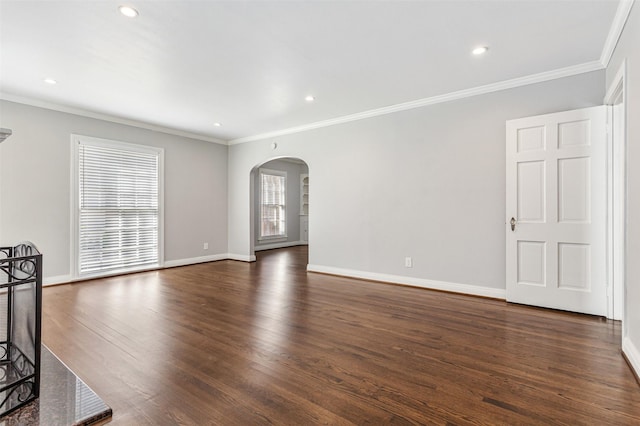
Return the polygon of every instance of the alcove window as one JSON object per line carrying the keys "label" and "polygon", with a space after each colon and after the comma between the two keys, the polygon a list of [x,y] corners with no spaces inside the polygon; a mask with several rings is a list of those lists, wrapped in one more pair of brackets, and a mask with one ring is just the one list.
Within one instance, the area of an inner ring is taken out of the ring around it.
{"label": "alcove window", "polygon": [[282,238],[286,237],[286,172],[273,170],[260,169],[260,239]]}

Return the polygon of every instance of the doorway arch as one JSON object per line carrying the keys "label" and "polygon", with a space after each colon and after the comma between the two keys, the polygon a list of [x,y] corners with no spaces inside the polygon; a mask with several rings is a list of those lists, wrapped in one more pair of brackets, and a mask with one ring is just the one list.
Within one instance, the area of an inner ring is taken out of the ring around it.
{"label": "doorway arch", "polygon": [[[271,158],[254,166],[250,172],[250,200],[249,231],[250,243],[250,255],[255,259],[256,251],[288,247],[309,244],[309,225],[310,217],[309,213],[310,180],[308,163],[299,157],[283,156]],[[261,202],[262,194],[262,174],[273,176],[285,176],[285,205],[284,209],[285,219],[285,235],[265,235],[263,226],[269,226],[269,220],[262,220],[261,213],[263,206]]]}

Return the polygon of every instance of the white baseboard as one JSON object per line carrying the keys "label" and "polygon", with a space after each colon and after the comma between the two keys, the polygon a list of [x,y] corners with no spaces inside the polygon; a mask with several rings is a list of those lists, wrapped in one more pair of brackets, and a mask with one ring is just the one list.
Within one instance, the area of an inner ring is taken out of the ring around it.
{"label": "white baseboard", "polygon": [[300,241],[286,241],[288,242],[284,242],[268,244],[256,245],[254,250],[259,251],[275,249],[290,247],[302,245],[308,245],[308,242]]}
{"label": "white baseboard", "polygon": [[207,256],[185,259],[174,261],[169,261],[164,263],[163,267],[167,267],[182,266],[213,261],[226,260],[234,260],[248,262],[252,262],[256,261],[255,255],[244,255],[229,253],[222,253],[224,254],[219,254]]}
{"label": "white baseboard", "polygon": [[[452,292],[501,299],[506,299],[505,290],[487,287],[417,278],[404,276],[385,274],[310,264],[306,267],[309,272],[315,272],[383,282],[391,283]],[[221,254],[191,258],[166,261],[160,269],[228,259],[246,262],[256,262],[255,254],[250,256],[230,253]],[[42,286],[47,286],[73,282],[86,279],[86,277],[80,278],[74,278],[69,275],[46,277]],[[640,371],[640,355],[629,340],[629,353],[625,352],[629,359],[635,359],[636,371]],[[303,242],[287,243],[293,245],[299,245]],[[623,344],[623,351],[626,349]]]}
{"label": "white baseboard", "polygon": [[165,261],[163,267],[168,268],[189,265],[208,262],[228,259],[227,254],[218,254],[214,255],[204,256],[182,259],[167,261]]}
{"label": "white baseboard", "polygon": [[327,266],[309,264],[306,269],[310,272],[316,272],[370,280],[425,288],[465,294],[479,296],[501,299],[506,299],[506,290],[487,287],[456,283],[424,279],[405,276],[394,275],[338,268]]}
{"label": "white baseboard", "polygon": [[629,338],[625,337],[622,343],[622,351],[626,357],[635,373],[637,377],[640,377],[640,352],[638,349]]}
{"label": "white baseboard", "polygon": [[44,277],[43,282],[43,287],[47,286],[83,281],[94,278],[105,278],[122,274],[122,273],[143,272],[181,266],[228,259],[230,255],[226,254],[220,254],[182,259],[166,261],[160,266],[155,266],[143,268],[133,271],[117,271],[103,275],[97,276],[90,276],[74,277],[71,275],[65,275],[48,277]]}
{"label": "white baseboard", "polygon": [[231,253],[227,253],[226,255],[226,259],[247,262],[252,262],[256,261],[256,256],[254,255],[243,255]]}
{"label": "white baseboard", "polygon": [[[142,272],[152,270],[176,267],[221,260],[234,260],[246,262],[256,262],[256,255],[245,255],[229,253],[219,254],[189,258],[165,261],[160,267],[154,267],[140,270],[134,272]],[[70,275],[59,275],[61,276],[44,277],[43,282],[43,286],[48,286],[87,280],[88,279],[98,277],[73,277]],[[256,248],[256,251],[304,245],[309,243],[302,241],[297,241],[293,242],[287,242],[264,245]],[[102,275],[100,278],[119,274],[123,272],[118,272],[113,274]]]}
{"label": "white baseboard", "polygon": [[57,276],[45,277],[43,280],[43,287],[46,286],[56,285],[70,282],[73,280],[71,276],[72,275],[59,275],[61,276]]}

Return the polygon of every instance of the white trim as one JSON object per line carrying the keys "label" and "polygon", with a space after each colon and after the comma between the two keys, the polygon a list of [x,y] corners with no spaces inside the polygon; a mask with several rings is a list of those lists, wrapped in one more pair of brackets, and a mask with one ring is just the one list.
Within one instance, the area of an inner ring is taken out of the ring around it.
{"label": "white trim", "polygon": [[608,127],[610,143],[610,169],[608,174],[610,192],[608,229],[609,233],[608,261],[610,292],[608,311],[609,318],[622,320],[622,337],[626,337],[625,305],[624,296],[625,292],[626,236],[626,166],[627,126],[628,122],[626,100],[626,59],[624,59],[606,91],[604,103],[608,105],[614,105],[622,99],[623,109],[621,113],[622,117],[622,135],[616,135],[615,131],[617,127],[613,109],[611,109]]}
{"label": "white trim", "polygon": [[160,267],[164,266],[165,258],[164,260],[165,252],[165,152],[164,148],[159,148],[155,147],[155,149],[159,150],[158,155],[158,263]]}
{"label": "white trim", "polygon": [[66,275],[49,277],[44,277],[43,282],[43,286],[80,282],[111,277],[145,272],[165,269],[165,267],[154,264],[153,265],[141,266],[136,268],[112,270],[107,273],[93,274],[89,274],[81,276]]}
{"label": "white trim", "polygon": [[70,213],[69,217],[70,243],[70,277],[77,277],[79,268],[79,252],[78,248],[79,244],[78,226],[79,220],[79,172],[78,168],[79,160],[79,151],[78,147],[79,143],[73,133],[70,138],[71,167],[70,176]]}
{"label": "white trim", "polygon": [[76,276],[72,276],[72,281],[79,281],[90,280],[109,277],[150,271],[164,269],[164,266],[157,263],[152,264],[140,265],[133,267],[128,267],[124,268],[112,269],[106,272],[104,271],[95,272]]}
{"label": "white trim", "polygon": [[[259,173],[262,174],[273,175],[278,176],[287,177],[287,172],[288,171],[263,168],[259,168]],[[274,160],[269,160],[272,161]]]}
{"label": "white trim", "polygon": [[[439,95],[357,113],[275,131],[235,139],[227,141],[209,136],[168,128],[134,120],[89,111],[25,97],[8,94],[0,92],[0,99],[77,115],[136,127],[223,145],[233,145],[276,137],[350,122],[436,104],[528,85],[581,74],[603,69],[603,59],[598,60],[540,73],[516,78]],[[628,1],[632,4],[633,0],[622,0],[625,5]],[[620,13],[623,6],[621,2],[619,9]],[[631,5],[626,13],[630,12]],[[602,57],[606,56],[603,50]],[[613,24],[618,24],[617,19]]]}
{"label": "white trim", "polygon": [[[259,226],[258,241],[274,241],[279,242],[284,241],[288,238],[288,234],[287,230],[288,226],[288,220],[286,212],[288,200],[287,181],[287,171],[263,168],[259,168],[258,172],[259,188],[259,203],[258,220]],[[284,203],[282,206],[284,214],[284,234],[262,236],[262,223],[263,219],[262,215],[263,195],[263,185],[262,175],[273,176],[284,178]]]}
{"label": "white trim", "polygon": [[43,287],[46,286],[56,285],[61,284],[72,282],[73,280],[71,275],[58,275],[60,276],[45,277],[43,280]]}
{"label": "white trim", "polygon": [[350,122],[393,113],[451,101],[513,88],[586,73],[603,69],[600,60],[585,63],[554,70],[480,86],[398,104],[326,120],[285,129],[236,139],[229,141],[227,145],[233,145],[276,137]]}
{"label": "white trim", "polygon": [[[71,134],[71,160],[70,229],[71,240],[70,257],[70,269],[73,280],[89,279],[145,270],[163,268],[164,262],[164,148],[155,146],[131,143],[76,134]],[[79,275],[79,209],[78,205],[79,185],[79,171],[78,167],[79,155],[79,147],[81,143],[85,145],[117,147],[123,149],[138,152],[155,153],[158,159],[158,262],[152,267],[141,266],[140,270],[136,267],[117,270],[105,273],[101,271],[95,274]]]}
{"label": "white trim", "polygon": [[626,94],[626,87],[625,83],[626,71],[626,57],[621,63],[618,70],[615,75],[610,85],[607,90],[604,100],[604,104],[610,104],[614,102],[622,92],[623,98]]}
{"label": "white trim", "polygon": [[614,307],[614,248],[613,250],[615,240],[613,231],[614,229],[613,210],[614,198],[613,194],[614,184],[613,174],[614,174],[613,164],[614,150],[612,126],[613,118],[613,110],[611,106],[607,104],[606,117],[607,170],[607,235],[606,242],[607,246],[606,253],[607,295],[607,319],[620,319],[615,317],[617,313]]}
{"label": "white trim", "polygon": [[486,297],[495,298],[504,300],[506,296],[505,290],[501,289],[481,286],[424,279],[405,276],[393,275],[339,268],[328,266],[308,264],[307,271],[370,280],[396,284],[400,284],[424,288],[451,292]]}
{"label": "white trim", "polygon": [[267,242],[272,241],[273,243],[274,244],[282,242],[287,242],[288,237],[286,233],[285,235],[269,236],[263,237],[259,237],[258,240],[260,242],[265,241]]}
{"label": "white trim", "polygon": [[618,41],[624,28],[634,2],[634,0],[621,0],[618,5],[616,12],[601,54],[600,62],[604,68],[608,67],[610,61]]}
{"label": "white trim", "polygon": [[268,250],[275,249],[291,247],[303,245],[308,245],[308,243],[304,241],[284,241],[286,242],[274,243],[272,244],[256,245],[254,250],[257,252],[258,251]]}
{"label": "white trim", "polygon": [[191,258],[179,259],[175,260],[165,261],[163,269],[165,268],[169,268],[196,264],[224,260],[228,260],[228,255],[224,253],[214,255],[202,256]]}
{"label": "white trim", "polygon": [[631,367],[634,371],[637,377],[640,377],[640,352],[629,338],[623,338],[622,347],[622,351],[626,357]]}
{"label": "white trim", "polygon": [[[165,269],[169,268],[196,264],[224,260],[239,260],[248,261],[244,259],[240,259],[241,255],[234,255],[226,253],[212,255],[166,261],[163,266],[157,266],[143,267],[133,270],[127,270],[111,271],[110,273],[101,275],[74,277],[71,275],[63,275],[43,278],[43,286],[49,286],[69,283],[86,281],[99,278],[106,278],[121,275],[126,275],[132,273],[138,273]],[[254,262],[256,256],[252,256]]]}
{"label": "white trim", "polygon": [[227,146],[227,141],[217,138],[195,133],[152,124],[145,122],[111,115],[103,113],[94,112],[36,99],[4,93],[0,91],[0,99],[3,100],[32,106],[80,116],[139,128],[197,140],[209,142]]}
{"label": "white trim", "polygon": [[231,253],[227,253],[226,256],[228,260],[233,260],[247,262],[255,262],[256,260],[256,256],[254,255],[244,255]]}

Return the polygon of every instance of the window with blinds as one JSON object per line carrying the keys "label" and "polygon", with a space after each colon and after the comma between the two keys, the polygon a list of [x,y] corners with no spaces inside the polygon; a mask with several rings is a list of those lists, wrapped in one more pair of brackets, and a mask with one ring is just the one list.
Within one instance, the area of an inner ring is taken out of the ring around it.
{"label": "window with blinds", "polygon": [[260,239],[264,239],[286,237],[286,205],[285,201],[286,197],[286,172],[280,171],[261,169],[260,174]]}
{"label": "window with blinds", "polygon": [[159,187],[161,150],[148,147],[86,138],[77,140],[78,191],[77,248],[79,275],[97,274],[136,268],[159,263],[160,195]]}

